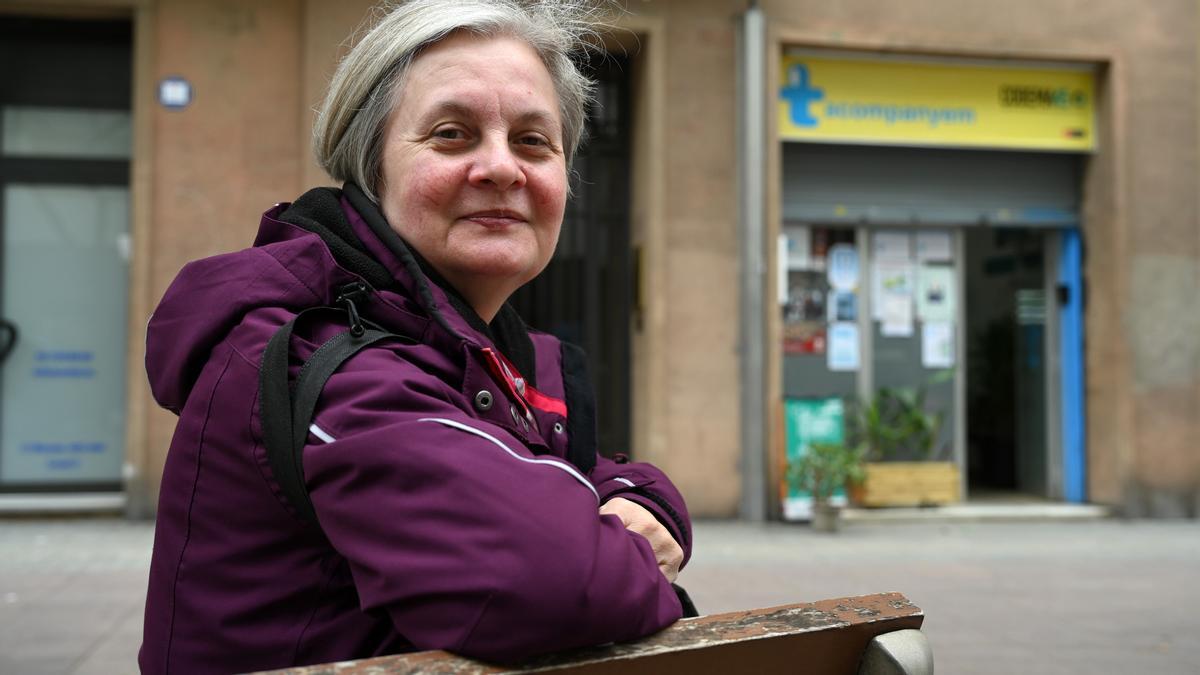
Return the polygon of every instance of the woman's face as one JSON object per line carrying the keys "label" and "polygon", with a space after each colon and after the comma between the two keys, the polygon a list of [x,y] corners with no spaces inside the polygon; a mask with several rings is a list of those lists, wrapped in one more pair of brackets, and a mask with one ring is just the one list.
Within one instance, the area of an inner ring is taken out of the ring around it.
{"label": "woman's face", "polygon": [[536,52],[524,42],[506,37],[486,38],[459,33],[432,46],[411,63],[384,134],[380,194],[381,208],[390,225],[457,289],[488,322],[510,294],[545,268],[555,248],[564,212],[567,184],[561,120],[552,79]]}

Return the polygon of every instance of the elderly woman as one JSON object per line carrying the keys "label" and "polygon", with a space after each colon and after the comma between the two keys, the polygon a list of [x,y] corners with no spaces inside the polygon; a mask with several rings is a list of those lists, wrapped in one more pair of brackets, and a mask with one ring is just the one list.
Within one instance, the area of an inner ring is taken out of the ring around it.
{"label": "elderly woman", "polygon": [[[318,188],[265,213],[253,248],[188,264],[172,284],[149,324],[147,366],[155,398],[180,417],[164,472],[139,665],[146,672],[240,672],[438,647],[485,659],[510,660],[570,647],[633,639],[659,630],[681,617],[681,604],[670,583],[690,553],[690,526],[682,498],[664,475],[649,465],[597,456],[591,398],[579,350],[525,327],[505,300],[548,265],[562,224],[571,158],[579,142],[591,85],[569,58],[586,28],[587,9],[565,1],[416,0],[396,7],[352,50],[337,70],[315,128],[318,161],[344,188]],[[287,491],[265,449],[259,379],[268,342],[288,323],[291,376],[330,338],[365,323],[389,335],[347,359],[323,386],[298,459],[308,505]],[[306,310],[339,303],[348,311]]]}

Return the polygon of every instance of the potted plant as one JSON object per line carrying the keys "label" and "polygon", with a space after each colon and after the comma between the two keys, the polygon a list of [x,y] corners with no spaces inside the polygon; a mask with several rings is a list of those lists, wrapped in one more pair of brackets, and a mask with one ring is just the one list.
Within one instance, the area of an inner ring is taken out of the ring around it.
{"label": "potted plant", "polygon": [[895,461],[925,461],[930,459],[941,429],[943,414],[939,411],[930,412],[926,410],[926,395],[924,386],[911,389],[899,388],[881,388],[871,400],[858,406],[857,413],[853,419],[853,433],[864,447],[867,460],[872,462]]}
{"label": "potted plant", "polygon": [[830,532],[837,531],[840,519],[840,508],[831,503],[831,498],[836,490],[863,479],[863,459],[860,447],[837,443],[818,442],[810,445],[800,459],[788,469],[788,479],[794,486],[811,494],[813,504],[812,523],[815,530]]}
{"label": "potted plant", "polygon": [[941,504],[957,501],[960,477],[955,464],[935,456],[944,416],[941,410],[928,410],[925,385],[913,388],[881,388],[871,400],[859,404],[851,422],[851,434],[862,447],[865,461],[862,482],[851,491],[856,503],[866,506],[915,506]]}

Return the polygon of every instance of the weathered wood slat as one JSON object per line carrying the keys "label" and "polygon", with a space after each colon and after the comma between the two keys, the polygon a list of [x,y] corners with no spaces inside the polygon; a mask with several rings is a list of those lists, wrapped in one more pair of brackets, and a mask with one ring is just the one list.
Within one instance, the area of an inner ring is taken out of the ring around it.
{"label": "weathered wood slat", "polygon": [[922,626],[923,612],[899,593],[886,593],[706,616],[679,622],[657,634],[635,642],[572,651],[547,656],[513,667],[492,665],[437,650],[275,671],[279,675],[388,675],[439,674],[494,675],[523,673],[590,675],[647,675],[673,672],[694,674],[741,673],[803,673],[815,675],[843,675],[855,673],[866,646],[876,635]]}

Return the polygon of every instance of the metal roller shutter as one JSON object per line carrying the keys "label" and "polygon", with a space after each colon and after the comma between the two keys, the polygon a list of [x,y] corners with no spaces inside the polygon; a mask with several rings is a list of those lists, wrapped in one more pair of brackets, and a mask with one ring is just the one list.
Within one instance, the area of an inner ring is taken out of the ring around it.
{"label": "metal roller shutter", "polygon": [[783,144],[783,217],[786,222],[835,224],[970,225],[1064,227],[1079,224],[1080,154],[1043,153],[790,143]]}

